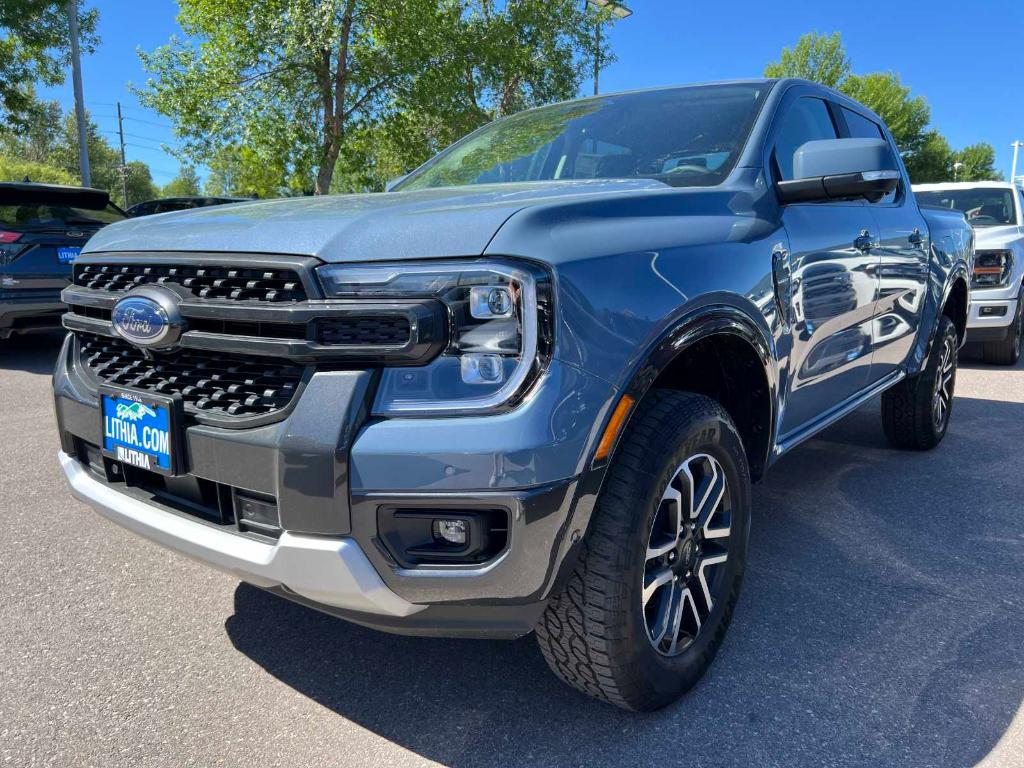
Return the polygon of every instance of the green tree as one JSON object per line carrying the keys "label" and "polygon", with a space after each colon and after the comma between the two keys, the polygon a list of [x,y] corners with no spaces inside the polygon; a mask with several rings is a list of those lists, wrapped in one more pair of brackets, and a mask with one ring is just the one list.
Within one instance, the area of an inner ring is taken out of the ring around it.
{"label": "green tree", "polygon": [[158,189],[153,181],[150,169],[146,163],[136,160],[127,162],[125,170],[126,176],[127,197],[125,201],[120,185],[113,189],[107,187],[111,192],[112,197],[120,203],[125,208],[136,203],[152,199],[158,196]]}
{"label": "green tree", "polygon": [[1003,174],[995,170],[995,150],[989,143],[978,143],[964,148],[955,154],[955,162],[959,164],[955,176],[959,181],[986,181],[1003,180]]}
{"label": "green tree", "polygon": [[174,179],[162,188],[161,193],[162,197],[177,197],[196,196],[200,195],[200,178],[194,166],[185,164],[181,166],[177,175]]}
{"label": "green tree", "polygon": [[[0,124],[20,133],[32,119],[31,110],[35,100],[32,86],[38,82],[48,86],[59,85],[64,82],[70,59],[70,38],[66,2],[62,0],[3,0],[0,4]],[[81,5],[78,14],[81,48],[86,53],[93,51],[98,43],[96,32],[98,12]]]}
{"label": "green tree", "polygon": [[291,194],[301,193],[301,184],[306,180],[291,176],[287,168],[264,162],[252,148],[230,143],[216,150],[208,162],[210,172],[204,186],[204,193],[208,195],[268,198]]}
{"label": "green tree", "polygon": [[797,77],[820,83],[836,89],[851,74],[851,64],[843,45],[840,33],[835,32],[827,36],[813,31],[800,37],[795,46],[783,49],[779,61],[768,64],[765,69],[765,76],[771,78]]}
{"label": "green tree", "polygon": [[930,109],[923,96],[912,97],[910,89],[902,85],[898,76],[892,73],[874,73],[863,76],[851,75],[840,84],[840,91],[870,108],[885,121],[905,158],[911,157],[922,149],[926,136],[926,130],[930,120]]}
{"label": "green tree", "polygon": [[[393,131],[378,132],[382,125],[405,125],[416,132],[384,151],[406,157],[405,167],[417,164],[429,153],[489,119],[530,105],[574,96],[593,55],[592,29],[598,13],[577,0],[521,0],[500,4],[490,0],[269,0],[255,6],[233,0],[181,0],[179,21],[187,37],[140,56],[152,77],[139,93],[143,102],[172,119],[189,159],[210,164],[222,146],[243,146],[270,168],[280,188],[327,193],[340,161],[344,184],[379,179],[380,173],[359,174],[359,164],[367,160],[368,137],[393,136]],[[227,158],[237,165],[242,154],[232,150]],[[601,62],[612,60],[606,48]]]}
{"label": "green tree", "polygon": [[907,158],[906,163],[907,170],[913,183],[939,183],[953,179],[953,173],[954,153],[948,142],[938,131],[931,130],[926,133],[920,150],[912,158]]}
{"label": "green tree", "polygon": [[77,183],[76,178],[61,168],[39,162],[32,161],[0,154],[0,181],[22,181],[26,179],[34,182],[73,185]]}
{"label": "green tree", "polygon": [[62,111],[57,101],[40,101],[36,99],[34,89],[29,88],[30,99],[22,114],[17,130],[10,126],[0,125],[0,152],[26,161],[46,164],[50,159],[58,138],[62,115]]}

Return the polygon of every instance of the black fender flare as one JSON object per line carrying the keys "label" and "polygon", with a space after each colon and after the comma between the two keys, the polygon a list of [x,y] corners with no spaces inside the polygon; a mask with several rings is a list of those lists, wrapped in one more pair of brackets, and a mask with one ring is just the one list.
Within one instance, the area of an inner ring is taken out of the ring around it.
{"label": "black fender flare", "polygon": [[918,344],[912,361],[913,367],[908,371],[908,375],[914,376],[922,370],[931,352],[939,325],[939,319],[944,315],[946,307],[954,287],[958,281],[962,281],[965,287],[966,295],[964,325],[965,332],[961,340],[961,347],[966,341],[966,328],[970,313],[971,292],[969,272],[965,263],[959,262],[949,272],[940,297],[936,305],[935,315],[931,320],[931,324],[924,344]]}
{"label": "black fender flare", "polygon": [[[763,366],[769,391],[769,402],[771,407],[769,434],[763,467],[767,468],[773,449],[779,400],[778,394],[779,380],[774,348],[766,322],[764,328],[748,313],[733,305],[715,303],[692,310],[679,317],[650,344],[626,378],[626,384],[618,391],[606,410],[598,435],[606,429],[614,408],[624,394],[639,402],[660,375],[680,355],[697,342],[718,335],[730,335],[746,341],[756,352]],[[597,460],[593,458],[597,445],[596,439],[587,460],[586,469],[579,478],[572,512],[560,539],[552,581],[545,594],[551,594],[561,589],[574,568],[610,463],[635,411],[635,406],[621,427],[607,459]]]}

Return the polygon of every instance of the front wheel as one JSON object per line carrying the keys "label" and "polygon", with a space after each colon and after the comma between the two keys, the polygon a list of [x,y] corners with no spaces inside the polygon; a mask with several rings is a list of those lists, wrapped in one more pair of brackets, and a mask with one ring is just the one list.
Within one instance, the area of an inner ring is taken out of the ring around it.
{"label": "front wheel", "polygon": [[890,443],[899,448],[918,450],[928,450],[938,445],[947,432],[952,409],[958,361],[959,338],[953,322],[945,315],[939,318],[939,327],[924,369],[915,376],[907,378],[884,393],[882,397],[883,428]]}
{"label": "front wheel", "polygon": [[750,482],[746,456],[739,435],[727,412],[714,400],[698,395],[658,389],[644,398],[611,465],[578,561],[562,592],[551,599],[536,630],[540,647],[550,668],[567,683],[588,694],[627,709],[649,711],[671,703],[700,679],[720,647],[737,601],[745,565],[750,515]]}

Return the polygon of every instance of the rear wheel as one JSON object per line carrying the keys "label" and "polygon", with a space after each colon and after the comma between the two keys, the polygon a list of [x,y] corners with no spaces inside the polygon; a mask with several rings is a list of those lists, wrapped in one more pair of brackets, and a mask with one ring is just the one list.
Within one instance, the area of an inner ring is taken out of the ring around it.
{"label": "rear wheel", "polygon": [[700,679],[719,649],[738,598],[745,565],[750,513],[749,471],[741,440],[728,414],[717,402],[702,396],[658,389],[643,400],[612,463],[576,568],[561,593],[553,596],[537,628],[538,641],[549,666],[563,680],[583,692],[630,710],[653,710],[671,703]]}
{"label": "rear wheel", "polygon": [[883,426],[887,438],[895,447],[918,450],[928,450],[938,445],[946,434],[952,410],[958,360],[959,340],[955,326],[948,317],[943,315],[925,368],[917,375],[906,379],[885,392],[882,397]]}
{"label": "rear wheel", "polygon": [[1024,292],[1023,290],[1017,301],[1017,311],[1006,338],[1001,341],[985,342],[983,346],[983,358],[986,363],[998,365],[1014,365],[1019,361],[1024,341]]}

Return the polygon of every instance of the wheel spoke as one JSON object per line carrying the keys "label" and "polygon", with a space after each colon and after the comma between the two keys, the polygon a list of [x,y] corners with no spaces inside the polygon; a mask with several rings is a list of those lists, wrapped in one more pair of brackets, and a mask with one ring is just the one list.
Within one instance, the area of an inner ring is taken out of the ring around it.
{"label": "wheel spoke", "polygon": [[673,654],[677,651],[679,639],[679,635],[682,624],[682,619],[688,605],[694,621],[695,631],[694,638],[699,631],[701,626],[701,620],[694,600],[692,591],[688,588],[682,591],[678,607],[674,616],[671,631],[671,640],[669,653]]}
{"label": "wheel spoke", "polygon": [[643,591],[642,596],[642,603],[645,607],[657,591],[666,584],[672,582],[674,574],[671,568],[666,566],[649,574],[645,574]]}
{"label": "wheel spoke", "polygon": [[697,571],[698,579],[700,583],[706,603],[709,614],[713,607],[713,601],[705,570],[711,566],[726,562],[729,557],[726,553],[705,557],[699,561]]}
{"label": "wheel spoke", "polygon": [[717,463],[711,462],[712,474],[702,483],[700,499],[698,507],[691,515],[697,518],[697,527],[706,528],[721,502],[726,488],[724,474],[718,470]]}

